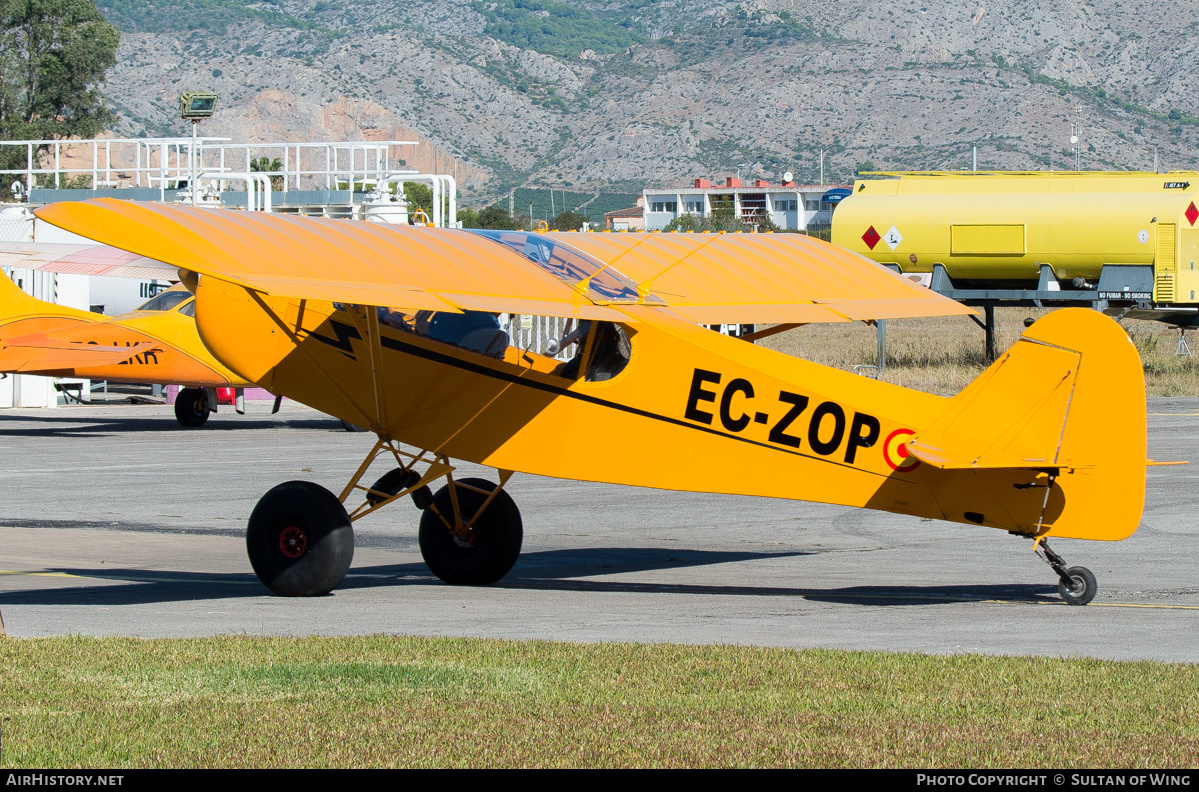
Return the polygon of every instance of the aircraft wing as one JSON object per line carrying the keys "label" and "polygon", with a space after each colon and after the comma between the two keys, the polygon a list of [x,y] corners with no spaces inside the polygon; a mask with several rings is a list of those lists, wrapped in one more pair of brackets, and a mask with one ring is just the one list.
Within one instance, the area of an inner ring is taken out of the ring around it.
{"label": "aircraft wing", "polygon": [[141,354],[152,351],[161,351],[161,347],[152,342],[143,342],[127,347],[105,346],[92,344],[70,343],[54,341],[42,334],[35,334],[10,341],[0,346],[0,371],[25,372],[59,371],[81,367],[90,367],[119,364]]}
{"label": "aircraft wing", "polygon": [[629,278],[647,287],[680,315],[702,324],[734,323],[831,322],[975,313],[971,309],[941,296],[860,255],[801,234],[583,233],[550,234],[603,261],[610,262]]}
{"label": "aircraft wing", "polygon": [[26,242],[0,242],[0,264],[11,267],[67,274],[99,275],[142,279],[179,280],[177,267],[127,251],[104,245],[96,245]]}
{"label": "aircraft wing", "polygon": [[668,308],[693,321],[707,323],[804,323],[972,313],[969,309],[927,290],[862,257],[797,234],[663,234],[535,233],[425,228],[95,199],[83,202],[59,202],[36,210],[41,219],[99,242],[270,295],[421,310],[452,311],[471,310],[569,316],[585,319],[630,321],[616,306],[638,304]]}

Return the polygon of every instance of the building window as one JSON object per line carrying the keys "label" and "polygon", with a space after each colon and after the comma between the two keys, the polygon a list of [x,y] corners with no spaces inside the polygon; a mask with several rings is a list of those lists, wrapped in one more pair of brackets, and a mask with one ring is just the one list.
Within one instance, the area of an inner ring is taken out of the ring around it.
{"label": "building window", "polygon": [[820,202],[818,200],[808,199],[805,202],[805,209],[809,211],[815,211],[819,210],[820,206]]}
{"label": "building window", "polygon": [[703,209],[703,201],[684,201],[684,211],[690,213],[702,213]]}
{"label": "building window", "polygon": [[651,203],[651,212],[677,212],[677,201],[655,201]]}
{"label": "building window", "polygon": [[774,207],[775,211],[797,211],[797,200],[774,200]]}

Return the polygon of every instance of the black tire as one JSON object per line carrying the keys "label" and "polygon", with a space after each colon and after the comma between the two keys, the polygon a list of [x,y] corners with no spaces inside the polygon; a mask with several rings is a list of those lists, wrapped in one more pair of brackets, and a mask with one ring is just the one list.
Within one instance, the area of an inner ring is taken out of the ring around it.
{"label": "black tire", "polygon": [[[500,491],[472,528],[465,542],[459,540],[432,508],[425,510],[420,520],[419,541],[422,555],[429,569],[444,582],[459,585],[489,585],[503,578],[510,570],[519,556],[523,537],[523,526],[518,507],[506,491]],[[457,494],[463,519],[470,519],[486,498],[484,494],[458,487]],[[432,506],[452,523],[453,510],[448,485],[434,494]],[[459,482],[490,492],[497,487],[494,483],[481,479],[467,478]]]}
{"label": "black tire", "polygon": [[[401,468],[395,468],[385,474],[372,485],[369,489],[394,495],[410,487],[420,480],[420,475],[414,471]],[[365,499],[373,506],[383,501],[384,497],[368,492]]]}
{"label": "black tire", "polygon": [[367,432],[366,428],[347,421],[343,419],[339,419],[344,431],[354,433]]}
{"label": "black tire", "polygon": [[305,481],[290,481],[274,487],[261,498],[250,516],[246,539],[249,558],[256,575],[274,593],[284,596],[318,596],[326,594],[342,582],[352,562],[354,546],[353,529],[345,509],[335,495],[319,485]]}
{"label": "black tire", "polygon": [[179,423],[187,427],[198,427],[204,425],[210,416],[207,390],[195,388],[184,388],[179,391],[174,404],[175,414]]}
{"label": "black tire", "polygon": [[1059,592],[1063,600],[1069,605],[1085,605],[1092,601],[1097,592],[1097,582],[1093,573],[1085,567],[1078,566],[1066,568],[1065,573],[1070,579],[1072,585],[1068,586],[1065,581],[1059,580]]}

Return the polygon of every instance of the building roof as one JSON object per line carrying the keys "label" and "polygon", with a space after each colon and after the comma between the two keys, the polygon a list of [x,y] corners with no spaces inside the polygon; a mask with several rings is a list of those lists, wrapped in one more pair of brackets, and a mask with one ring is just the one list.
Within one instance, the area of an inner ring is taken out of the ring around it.
{"label": "building roof", "polygon": [[643,211],[642,207],[629,207],[631,208],[622,209],[604,213],[604,218],[635,217],[640,217],[643,215]]}

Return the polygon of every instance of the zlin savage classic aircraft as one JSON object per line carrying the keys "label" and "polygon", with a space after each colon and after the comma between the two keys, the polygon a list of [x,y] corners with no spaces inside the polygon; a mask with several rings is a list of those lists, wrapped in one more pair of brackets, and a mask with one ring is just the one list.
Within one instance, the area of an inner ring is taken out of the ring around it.
{"label": "zlin savage classic aircraft", "polygon": [[[175,401],[176,418],[184,426],[202,426],[216,404],[218,388],[242,389],[250,385],[213,358],[201,341],[195,326],[193,296],[181,285],[162,292],[129,314],[109,317],[39,300],[25,293],[6,277],[0,277],[0,372],[21,373],[151,384],[166,383],[184,385]],[[38,270],[124,277],[162,277],[162,263],[142,260],[123,251],[90,246],[26,243],[0,243],[0,251],[13,266]],[[165,273],[177,280],[173,267]]]}
{"label": "zlin savage classic aircraft", "polygon": [[[848,251],[800,235],[539,233],[418,228],[96,199],[41,207],[38,217],[77,234],[178,267],[183,281],[195,294],[200,337],[217,358],[244,379],[376,432],[379,438],[339,497],[311,481],[284,482],[265,494],[249,517],[248,555],[258,578],[279,595],[319,595],[339,585],[353,558],[353,521],[407,495],[421,508],[419,547],[430,570],[449,584],[490,584],[505,576],[519,555],[523,534],[519,510],[503,488],[514,472],[677,490],[765,496],[833,503],[1002,529],[1033,539],[1033,549],[1055,570],[1065,602],[1085,605],[1096,593],[1095,577],[1084,567],[1070,567],[1047,546],[1049,536],[1115,541],[1129,536],[1140,522],[1145,492],[1146,406],[1140,357],[1122,329],[1096,311],[1066,308],[1038,320],[1005,354],[953,399],[933,396],[801,360],[710,331],[696,323],[778,323],[775,332],[807,323],[967,313],[964,308]],[[495,318],[498,313],[571,317],[577,322],[562,344],[574,356],[562,362],[513,346]],[[494,467],[499,481],[454,477],[455,458]],[[362,481],[379,457],[396,466],[368,487]]]}

